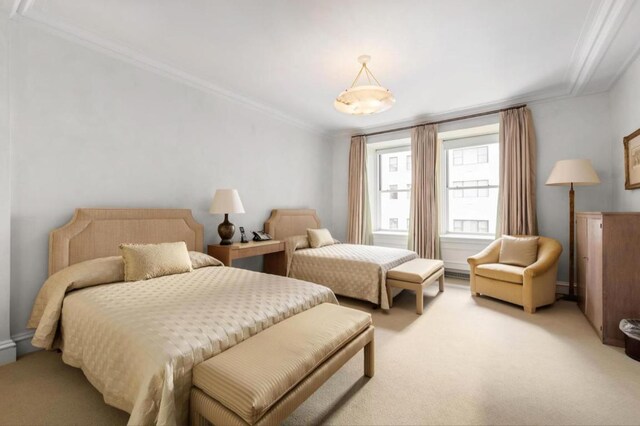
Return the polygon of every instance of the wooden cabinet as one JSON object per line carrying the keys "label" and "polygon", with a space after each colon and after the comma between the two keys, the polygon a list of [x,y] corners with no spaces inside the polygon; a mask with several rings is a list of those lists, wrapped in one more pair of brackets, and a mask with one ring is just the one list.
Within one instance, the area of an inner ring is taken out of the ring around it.
{"label": "wooden cabinet", "polygon": [[624,318],[640,318],[640,213],[576,213],[577,225],[577,284],[578,304],[604,343],[619,346],[624,346],[624,336],[619,329],[619,321]]}

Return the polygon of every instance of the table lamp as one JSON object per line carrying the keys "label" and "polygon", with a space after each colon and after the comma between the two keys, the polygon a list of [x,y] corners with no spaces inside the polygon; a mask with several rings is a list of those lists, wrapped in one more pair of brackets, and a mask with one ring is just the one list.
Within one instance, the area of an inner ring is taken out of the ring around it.
{"label": "table lamp", "polygon": [[574,254],[575,216],[575,199],[574,186],[587,186],[600,184],[600,180],[590,161],[586,159],[574,159],[570,160],[561,160],[556,162],[545,185],[566,186],[570,186],[569,197],[569,227],[570,231],[569,242],[569,296],[565,300],[577,301],[577,297],[575,289],[575,258]]}
{"label": "table lamp", "polygon": [[228,213],[245,213],[244,209],[237,190],[233,189],[218,189],[215,194],[209,211],[212,214],[224,214],[224,221],[218,227],[218,232],[221,239],[221,245],[230,245],[235,232],[235,226],[228,221]]}

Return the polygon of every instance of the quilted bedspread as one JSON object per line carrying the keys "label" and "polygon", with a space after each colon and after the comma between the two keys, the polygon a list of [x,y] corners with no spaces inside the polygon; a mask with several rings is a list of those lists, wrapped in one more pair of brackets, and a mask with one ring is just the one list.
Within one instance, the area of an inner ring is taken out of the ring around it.
{"label": "quilted bedspread", "polygon": [[187,424],[192,367],[280,321],[323,302],[337,303],[334,295],[328,288],[292,279],[226,267],[206,267],[192,272],[135,282],[106,284],[71,292],[64,299],[61,317],[63,360],[70,365],[81,368],[89,380],[103,395],[106,402],[132,414],[128,424]]}
{"label": "quilted bedspread", "polygon": [[380,304],[383,309],[389,309],[388,304],[386,282],[386,271],[417,257],[415,252],[407,250],[374,246],[346,244],[335,244],[318,248],[299,249],[293,252],[289,272],[290,277],[321,284],[330,288],[337,294],[369,301],[373,303]]}

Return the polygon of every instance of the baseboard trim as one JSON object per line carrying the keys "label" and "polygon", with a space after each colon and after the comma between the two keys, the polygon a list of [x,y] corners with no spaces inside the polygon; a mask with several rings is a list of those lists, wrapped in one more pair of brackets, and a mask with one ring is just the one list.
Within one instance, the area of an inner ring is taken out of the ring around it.
{"label": "baseboard trim", "polygon": [[40,350],[40,348],[37,348],[31,345],[31,340],[35,332],[34,330],[29,330],[18,333],[11,336],[16,345],[17,351],[18,356],[28,353]]}
{"label": "baseboard trim", "polygon": [[564,281],[557,281],[556,288],[556,292],[559,294],[568,295],[569,293],[569,283]]}
{"label": "baseboard trim", "polygon": [[10,339],[6,340],[0,342],[0,365],[11,363],[16,361],[16,345],[14,341]]}

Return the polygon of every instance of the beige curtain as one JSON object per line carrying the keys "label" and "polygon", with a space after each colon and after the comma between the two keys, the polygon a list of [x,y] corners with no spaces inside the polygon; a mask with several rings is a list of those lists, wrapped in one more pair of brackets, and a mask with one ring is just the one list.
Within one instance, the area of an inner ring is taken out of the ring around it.
{"label": "beige curtain", "polygon": [[521,107],[500,112],[500,133],[499,137],[500,151],[500,177],[499,188],[500,194],[497,235],[537,235],[537,225],[535,188],[536,176],[536,144],[532,118],[529,110],[525,107]]}
{"label": "beige curtain", "polygon": [[412,131],[411,140],[412,170],[412,184],[410,214],[410,224],[408,244],[409,249],[414,250],[422,258],[439,258],[438,194],[439,168],[439,150],[436,125],[416,126]]}
{"label": "beige curtain", "polygon": [[356,136],[351,138],[351,144],[349,158],[348,219],[347,242],[354,244],[371,244],[372,237],[370,211],[368,198],[367,177],[367,170],[366,165],[367,161],[366,136]]}

